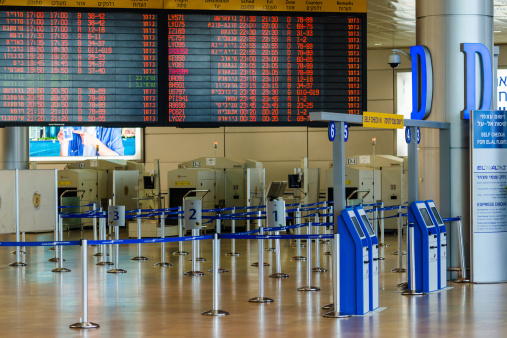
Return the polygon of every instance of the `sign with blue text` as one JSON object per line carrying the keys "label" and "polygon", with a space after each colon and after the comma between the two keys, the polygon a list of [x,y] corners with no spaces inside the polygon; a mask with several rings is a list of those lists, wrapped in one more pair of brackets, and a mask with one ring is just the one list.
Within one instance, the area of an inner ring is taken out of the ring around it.
{"label": "sign with blue text", "polygon": [[472,281],[478,283],[486,283],[507,281],[507,267],[504,263],[507,259],[507,128],[507,111],[473,111],[470,124],[471,184],[471,265]]}

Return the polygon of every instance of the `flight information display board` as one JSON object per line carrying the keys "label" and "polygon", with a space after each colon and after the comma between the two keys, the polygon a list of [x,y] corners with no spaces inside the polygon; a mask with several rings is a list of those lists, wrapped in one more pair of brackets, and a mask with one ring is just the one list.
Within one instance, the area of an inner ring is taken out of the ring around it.
{"label": "flight information display board", "polygon": [[224,125],[310,125],[309,115],[310,111],[326,111],[349,114],[361,114],[366,105],[365,75],[365,17],[360,15],[316,15],[287,13],[288,15],[247,13],[236,14],[226,13],[198,14],[188,13],[168,13],[168,96],[167,123],[190,125],[202,123]]}
{"label": "flight information display board", "polygon": [[0,14],[0,119],[1,125],[24,124],[30,125],[43,124],[90,125],[146,125],[158,123],[158,14],[115,12],[83,12],[55,10],[2,10]]}

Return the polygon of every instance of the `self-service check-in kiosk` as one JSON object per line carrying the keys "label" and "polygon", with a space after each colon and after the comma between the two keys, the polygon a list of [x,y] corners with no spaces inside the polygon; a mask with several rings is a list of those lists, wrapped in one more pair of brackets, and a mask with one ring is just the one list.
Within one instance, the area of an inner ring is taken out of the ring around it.
{"label": "self-service check-in kiosk", "polygon": [[447,233],[445,225],[435,204],[433,200],[429,200],[425,202],[433,221],[436,225],[439,231],[438,244],[438,288],[442,289],[447,287]]}
{"label": "self-service check-in kiosk", "polygon": [[[439,234],[438,229],[435,224],[425,203],[421,201],[411,202],[408,212],[408,218],[409,224],[414,223],[414,242],[415,279],[415,289],[424,292],[430,292],[438,290],[438,238]],[[410,265],[411,260],[409,256],[409,269],[413,268]],[[409,273],[409,285],[411,285],[411,276]]]}
{"label": "self-service check-in kiosk", "polygon": [[379,242],[373,227],[363,207],[355,207],[354,210],[356,215],[369,243],[370,248],[369,253],[370,268],[369,279],[369,310],[372,311],[379,307]]}
{"label": "self-service check-in kiosk", "polygon": [[352,208],[345,208],[338,219],[338,231],[340,235],[340,309],[345,313],[356,315],[363,315],[368,312],[370,307],[369,300],[369,279],[370,263],[369,254],[370,248],[365,234]]}

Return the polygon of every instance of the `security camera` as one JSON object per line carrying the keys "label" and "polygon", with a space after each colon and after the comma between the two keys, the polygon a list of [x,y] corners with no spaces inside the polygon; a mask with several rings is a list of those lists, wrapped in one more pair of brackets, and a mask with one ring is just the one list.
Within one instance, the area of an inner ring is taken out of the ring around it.
{"label": "security camera", "polygon": [[394,52],[389,56],[388,63],[393,69],[398,67],[399,66],[401,62],[401,58],[400,55],[395,52]]}

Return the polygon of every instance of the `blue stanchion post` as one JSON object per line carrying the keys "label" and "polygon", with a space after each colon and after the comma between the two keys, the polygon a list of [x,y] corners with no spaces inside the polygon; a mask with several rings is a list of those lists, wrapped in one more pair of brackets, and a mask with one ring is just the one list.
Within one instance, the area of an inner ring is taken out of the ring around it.
{"label": "blue stanchion post", "polygon": [[[109,261],[107,257],[111,254],[112,254],[112,250],[109,250],[111,252],[108,254],[108,245],[102,244],[101,243],[101,248],[102,256],[101,261],[97,262],[96,265],[101,266],[107,266],[115,264],[113,262]],[[104,241],[106,240],[106,233],[107,229],[106,228],[105,219],[103,218],[102,207],[100,207],[100,211],[99,226],[101,240]]]}
{"label": "blue stanchion post", "polygon": [[[140,208],[137,213],[137,238],[140,239],[142,238],[141,233],[142,215],[142,211]],[[142,251],[141,244],[138,244],[138,255],[134,257],[131,258],[131,260],[142,261],[148,260],[148,258],[143,256],[142,255]]]}
{"label": "blue stanchion post", "polygon": [[202,315],[217,316],[223,316],[231,314],[226,311],[219,309],[219,297],[220,281],[218,276],[220,268],[219,258],[220,256],[219,233],[215,233],[213,237],[213,270],[212,268],[213,274],[213,309],[208,311],[203,312]]}
{"label": "blue stanchion post", "polygon": [[350,315],[345,314],[340,311],[340,270],[339,266],[340,258],[340,246],[339,233],[334,233],[333,241],[332,246],[332,269],[333,303],[325,305],[321,308],[325,309],[329,309],[330,311],[323,314],[323,317],[328,318],[349,318]]}
{"label": "blue stanchion post", "polygon": [[402,225],[403,227],[402,211],[401,206],[399,206],[398,211],[397,228],[398,234],[397,238],[398,244],[398,251],[393,253],[394,255],[398,254],[398,267],[394,269],[390,271],[396,273],[401,273],[406,272],[406,270],[403,266],[403,255],[405,254],[402,249]]}
{"label": "blue stanchion post", "polygon": [[420,291],[421,290],[416,290],[416,278],[415,255],[415,244],[414,240],[415,224],[413,223],[409,223],[409,230],[408,235],[409,245],[408,245],[410,265],[409,264],[410,282],[408,286],[408,290],[402,292],[402,295],[410,295],[408,296],[417,295],[425,295],[425,293]]}
{"label": "blue stanchion post", "polygon": [[[249,299],[249,302],[256,303],[270,303],[275,301],[271,298],[267,297],[264,296],[264,269],[260,266],[258,270],[259,288],[259,295],[260,296]],[[263,239],[259,237],[258,242],[258,261],[263,263],[264,259],[264,250]],[[261,225],[259,228],[259,234],[263,236],[263,230]],[[259,211],[259,217],[261,213]]]}
{"label": "blue stanchion post", "polygon": [[[333,205],[329,205],[329,207],[327,211],[330,214],[329,219],[332,221],[329,223],[334,223],[334,216],[333,209]],[[331,250],[325,252],[324,255],[332,255]],[[332,234],[334,226],[334,224],[333,224],[333,226],[329,228]],[[327,215],[324,222],[327,223],[328,219]]]}
{"label": "blue stanchion post", "polygon": [[[52,272],[69,272],[72,270],[63,267],[63,260],[64,262],[63,255],[63,247],[61,246],[56,245],[55,248],[55,252],[59,252],[60,257],[58,263],[59,263],[59,267],[52,269]],[[60,230],[59,233],[59,241],[63,241],[63,221],[61,216],[59,216],[58,219],[58,225]]]}
{"label": "blue stanchion post", "polygon": [[[184,237],[182,221],[183,221],[183,217],[182,208],[180,205],[178,208],[178,236],[181,237],[179,238]],[[178,251],[173,252],[173,255],[186,255],[189,253],[185,251],[184,250],[183,245],[183,241],[179,241],[178,245],[179,247]]]}
{"label": "blue stanchion post", "polygon": [[[315,267],[310,270],[313,272],[327,272],[327,269],[320,267],[320,252],[319,241],[317,238],[315,241]],[[314,226],[314,232],[316,235],[320,235],[320,231],[319,220],[319,214],[318,211],[315,215],[315,224],[318,226]],[[311,239],[306,240],[311,242]],[[311,232],[311,229],[308,230]]]}
{"label": "blue stanchion post", "polygon": [[[312,286],[311,270],[312,258],[312,240],[311,238],[307,238],[307,262],[306,260],[307,268],[307,285],[299,288],[296,290],[301,291],[320,291],[320,287]],[[307,234],[310,234],[312,223],[310,222],[309,221]]]}
{"label": "blue stanchion post", "polygon": [[[213,268],[208,271],[212,272],[225,273],[229,272],[228,270],[220,267],[221,265],[221,260],[220,253],[221,249],[220,242],[220,238],[218,235],[216,243],[217,247],[215,250],[215,241],[213,241],[213,252],[214,254],[216,249],[218,252],[218,257],[213,256],[213,265],[217,264],[218,268],[213,267]],[[216,234],[220,235],[221,233],[221,215],[217,213],[217,219],[215,220]]]}
{"label": "blue stanchion post", "polygon": [[[165,242],[161,241],[161,259],[159,263],[154,264],[154,266],[165,267],[169,267],[174,266],[170,263],[165,261]],[[165,238],[165,213],[163,210],[160,218],[161,234],[161,239],[164,240]]]}
{"label": "blue stanchion post", "polygon": [[[237,256],[241,256],[241,254],[236,251],[235,240],[235,238],[232,238],[231,241],[231,252],[230,252],[225,255],[234,257]],[[235,222],[235,218],[234,216],[236,212],[236,208],[234,207],[231,213],[231,230],[232,234],[235,234],[236,233]]]}
{"label": "blue stanchion post", "polygon": [[86,329],[99,328],[100,326],[99,324],[88,321],[88,276],[87,271],[88,267],[87,252],[87,240],[83,239],[81,242],[82,274],[82,297],[83,315],[79,322],[70,325],[69,328],[80,329]]}
{"label": "blue stanchion post", "polygon": [[[301,248],[302,246],[300,238],[297,238],[296,242],[297,254],[297,255],[291,258],[291,260],[302,261],[306,260],[306,258],[305,257],[301,255]],[[296,211],[296,224],[301,224],[301,211],[299,206]],[[301,234],[301,230],[299,226],[296,230],[296,234],[299,235]]]}
{"label": "blue stanchion post", "polygon": [[[262,219],[262,212],[260,211],[258,211],[257,215],[257,219],[258,229],[261,235],[262,235],[263,230],[262,223],[261,217]],[[256,267],[258,267],[263,261],[263,267],[270,266],[268,263],[264,262],[264,260],[260,260],[257,262],[255,262],[250,265]],[[261,246],[264,247],[264,245]],[[263,255],[262,255],[263,257],[265,256]]]}

